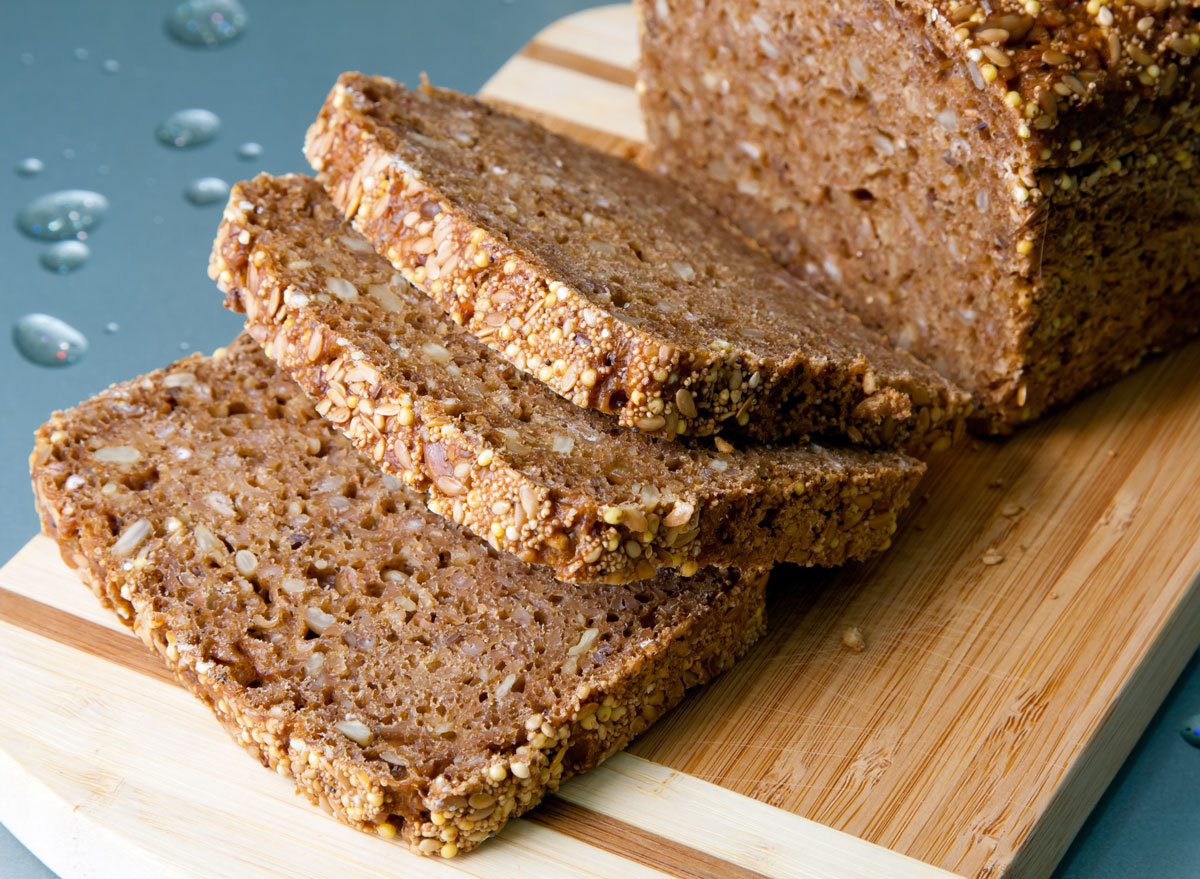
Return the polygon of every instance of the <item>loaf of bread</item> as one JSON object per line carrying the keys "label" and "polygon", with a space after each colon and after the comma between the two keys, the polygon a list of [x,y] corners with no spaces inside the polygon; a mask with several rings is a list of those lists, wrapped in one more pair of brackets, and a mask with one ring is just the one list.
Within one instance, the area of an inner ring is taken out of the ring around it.
{"label": "loaf of bread", "polygon": [[37,434],[31,473],[42,524],[104,605],[118,613],[261,762],[294,780],[300,792],[350,825],[386,838],[400,837],[418,852],[448,857],[474,847],[571,776],[594,766],[680,700],[685,688],[707,680],[730,664],[762,632],[765,575],[706,569],[687,579],[668,573],[631,587],[562,584],[541,569],[500,554],[425,508],[423,500],[359,454],[245,336],[220,355],[190,357],[166,369],[110,389],[70,411],[56,414]]}
{"label": "loaf of bread", "polygon": [[729,426],[762,440],[817,433],[914,451],[948,446],[961,429],[967,398],[932,370],[896,349],[822,294],[790,275],[685,191],[626,162],[497,111],[470,97],[425,86],[413,92],[388,79],[346,73],[339,80],[307,136],[306,153],[338,207],[393,265],[491,348],[578,405],[617,414],[622,424],[657,435],[707,435]]}
{"label": "loaf of bread", "polygon": [[1200,208],[1196,172],[1200,32],[1196,3],[1171,0],[999,0],[921,0],[906,4],[868,0],[752,0],[718,4],[692,0],[638,0],[643,39],[638,82],[656,168],[705,198],[787,265],[975,395],[984,428],[1003,431],[1135,366],[1147,353],[1179,342],[1200,327]]}
{"label": "loaf of bread", "polygon": [[250,332],[359,448],[387,471],[429,496],[429,507],[528,562],[551,565],[563,580],[622,582],[653,576],[656,568],[671,567],[690,573],[706,565],[762,567],[781,561],[827,565],[865,557],[887,547],[897,518],[925,467],[900,453],[861,449],[827,449],[810,444],[775,447],[682,437],[673,442],[621,427],[609,416],[575,406],[511,365],[449,319],[437,304],[411,287],[345,220],[316,181],[302,176],[260,177],[235,186],[214,246],[210,269],[233,309],[245,312]]}

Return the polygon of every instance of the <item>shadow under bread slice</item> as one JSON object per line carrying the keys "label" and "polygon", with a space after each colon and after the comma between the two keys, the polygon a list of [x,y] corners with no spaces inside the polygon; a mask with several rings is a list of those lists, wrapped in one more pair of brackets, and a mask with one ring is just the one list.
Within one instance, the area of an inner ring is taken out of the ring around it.
{"label": "shadow under bread slice", "polygon": [[745,650],[762,631],[765,574],[707,569],[688,579],[666,572],[637,586],[567,584],[490,547],[425,508],[423,499],[380,471],[315,411],[300,389],[245,336],[211,358],[195,355],[56,414],[38,431],[31,466],[39,514],[66,561],[263,763],[294,780],[299,791],[357,829],[406,840],[418,852],[451,856],[474,847],[571,776],[594,766],[680,700],[686,687],[709,680]]}
{"label": "shadow under bread slice", "polygon": [[503,360],[402,279],[341,216],[317,182],[301,176],[261,177],[235,186],[214,246],[210,272],[227,295],[227,306],[246,313],[249,331],[313,398],[318,409],[382,468],[429,495],[429,507],[529,562],[551,565],[562,580],[619,582],[646,578],[662,567],[681,568],[686,575],[705,565],[765,567],[781,561],[828,565],[865,557],[887,547],[896,519],[925,467],[899,453],[799,445],[776,447],[753,443],[737,450],[726,442],[685,438],[669,441],[622,427],[609,416],[573,405]]}
{"label": "shadow under bread slice", "polygon": [[390,262],[494,350],[580,406],[617,414],[622,424],[655,433],[705,435],[726,429],[767,440],[814,434],[917,452],[947,447],[963,430],[970,397],[804,281],[790,274],[688,192],[660,176],[456,92],[428,87],[411,90],[386,78],[349,73],[341,75],[306,139],[306,154],[339,208]]}

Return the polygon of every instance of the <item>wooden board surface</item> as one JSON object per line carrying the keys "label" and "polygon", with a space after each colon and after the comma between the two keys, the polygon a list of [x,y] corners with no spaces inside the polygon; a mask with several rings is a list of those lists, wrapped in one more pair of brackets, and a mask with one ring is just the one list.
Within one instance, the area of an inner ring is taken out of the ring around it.
{"label": "wooden board surface", "polygon": [[[37,538],[0,572],[0,736],[0,818],[63,876],[359,875],[544,875],[1046,877],[1200,640],[1200,439],[1200,345],[1192,344],[1006,441],[975,442],[935,460],[892,550],[875,562],[832,573],[786,570],[773,582],[769,634],[746,660],[651,729],[630,750],[565,790],[476,853],[446,864],[413,858],[382,841],[338,827],[293,796],[287,783],[253,767],[198,704],[181,692],[60,563],[49,540]],[[622,5],[582,13],[552,27],[494,77],[483,93],[606,149],[637,156],[642,132],[630,69],[636,50],[632,12]],[[867,647],[854,653],[841,640],[849,626],[860,629]]]}

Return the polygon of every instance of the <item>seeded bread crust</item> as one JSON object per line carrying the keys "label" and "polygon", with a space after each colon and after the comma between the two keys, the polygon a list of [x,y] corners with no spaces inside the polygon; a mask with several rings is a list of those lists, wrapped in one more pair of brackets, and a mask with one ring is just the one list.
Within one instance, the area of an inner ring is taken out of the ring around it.
{"label": "seeded bread crust", "polygon": [[1010,0],[982,3],[953,0],[753,0],[733,5],[687,0],[638,0],[642,39],[638,88],[653,154],[650,165],[710,203],[785,265],[976,396],[976,429],[1004,433],[1135,367],[1146,355],[1179,343],[1200,329],[1200,213],[1195,170],[1200,149],[1200,30],[1195,3]]}
{"label": "seeded bread crust", "polygon": [[306,177],[260,177],[236,185],[214,245],[210,271],[233,309],[245,311],[250,332],[316,402],[316,408],[386,471],[428,495],[430,508],[528,562],[551,565],[562,580],[622,582],[653,576],[656,567],[680,568],[687,575],[706,565],[762,567],[781,561],[829,565],[866,557],[888,546],[898,516],[925,467],[898,453],[801,445],[775,448],[752,442],[740,449],[687,437],[669,442],[623,428],[608,416],[576,407],[512,366],[448,319],[438,305],[409,286],[342,217],[318,183]]}
{"label": "seeded bread crust", "polygon": [[393,265],[486,344],[578,405],[618,415],[621,423],[648,433],[706,435],[728,427],[764,440],[815,433],[917,452],[948,447],[961,432],[969,398],[926,366],[897,350],[826,297],[788,275],[689,194],[633,165],[499,112],[467,96],[426,86],[413,92],[390,80],[348,73],[341,77],[307,135],[306,154],[339,208]]}
{"label": "seeded bread crust", "polygon": [[763,631],[765,574],[706,570],[687,580],[666,573],[637,587],[563,585],[546,572],[493,552],[425,508],[420,500],[356,452],[245,336],[211,358],[194,355],[168,368],[111,388],[73,410],[56,414],[37,433],[31,468],[38,509],[46,532],[57,540],[64,560],[263,764],[294,780],[300,793],[356,829],[406,841],[414,851],[448,857],[475,847],[572,775],[598,764],[680,700],[684,690],[726,669]]}

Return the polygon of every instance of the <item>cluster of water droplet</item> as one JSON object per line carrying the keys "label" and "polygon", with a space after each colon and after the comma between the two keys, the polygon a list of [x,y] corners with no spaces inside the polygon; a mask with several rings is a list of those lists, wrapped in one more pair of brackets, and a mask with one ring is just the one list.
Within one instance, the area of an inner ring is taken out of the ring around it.
{"label": "cluster of water droplet", "polygon": [[[83,267],[91,253],[86,241],[108,212],[109,202],[101,193],[82,189],[67,189],[36,197],[17,212],[16,225],[21,232],[39,241],[54,242],[39,255],[39,262],[46,270],[63,275]],[[166,33],[182,45],[204,49],[219,48],[243,34],[249,18],[239,0],[185,0],[171,10],[164,23]],[[65,366],[79,361],[87,350],[88,342],[82,333],[56,317],[31,312],[13,324],[12,339],[17,350],[30,361],[44,366]],[[218,116],[207,109],[188,108],[169,115],[154,131],[158,140],[171,148],[185,149],[207,143],[216,137],[222,124]],[[205,176],[193,180],[183,189],[186,200],[197,207],[218,204],[228,197],[230,185],[219,177]],[[18,176],[33,177],[44,172],[45,162],[32,156],[19,161],[13,169]],[[235,154],[240,159],[257,159],[264,151],[258,143],[248,141],[236,147]],[[116,75],[121,69],[117,59],[105,59],[100,66],[103,72]],[[88,62],[91,54],[86,48],[74,49],[75,60]],[[20,55],[22,65],[33,66],[35,58],[30,52]],[[117,322],[108,322],[103,329],[111,335],[119,331]],[[74,150],[64,149],[64,158],[74,158]]]}

